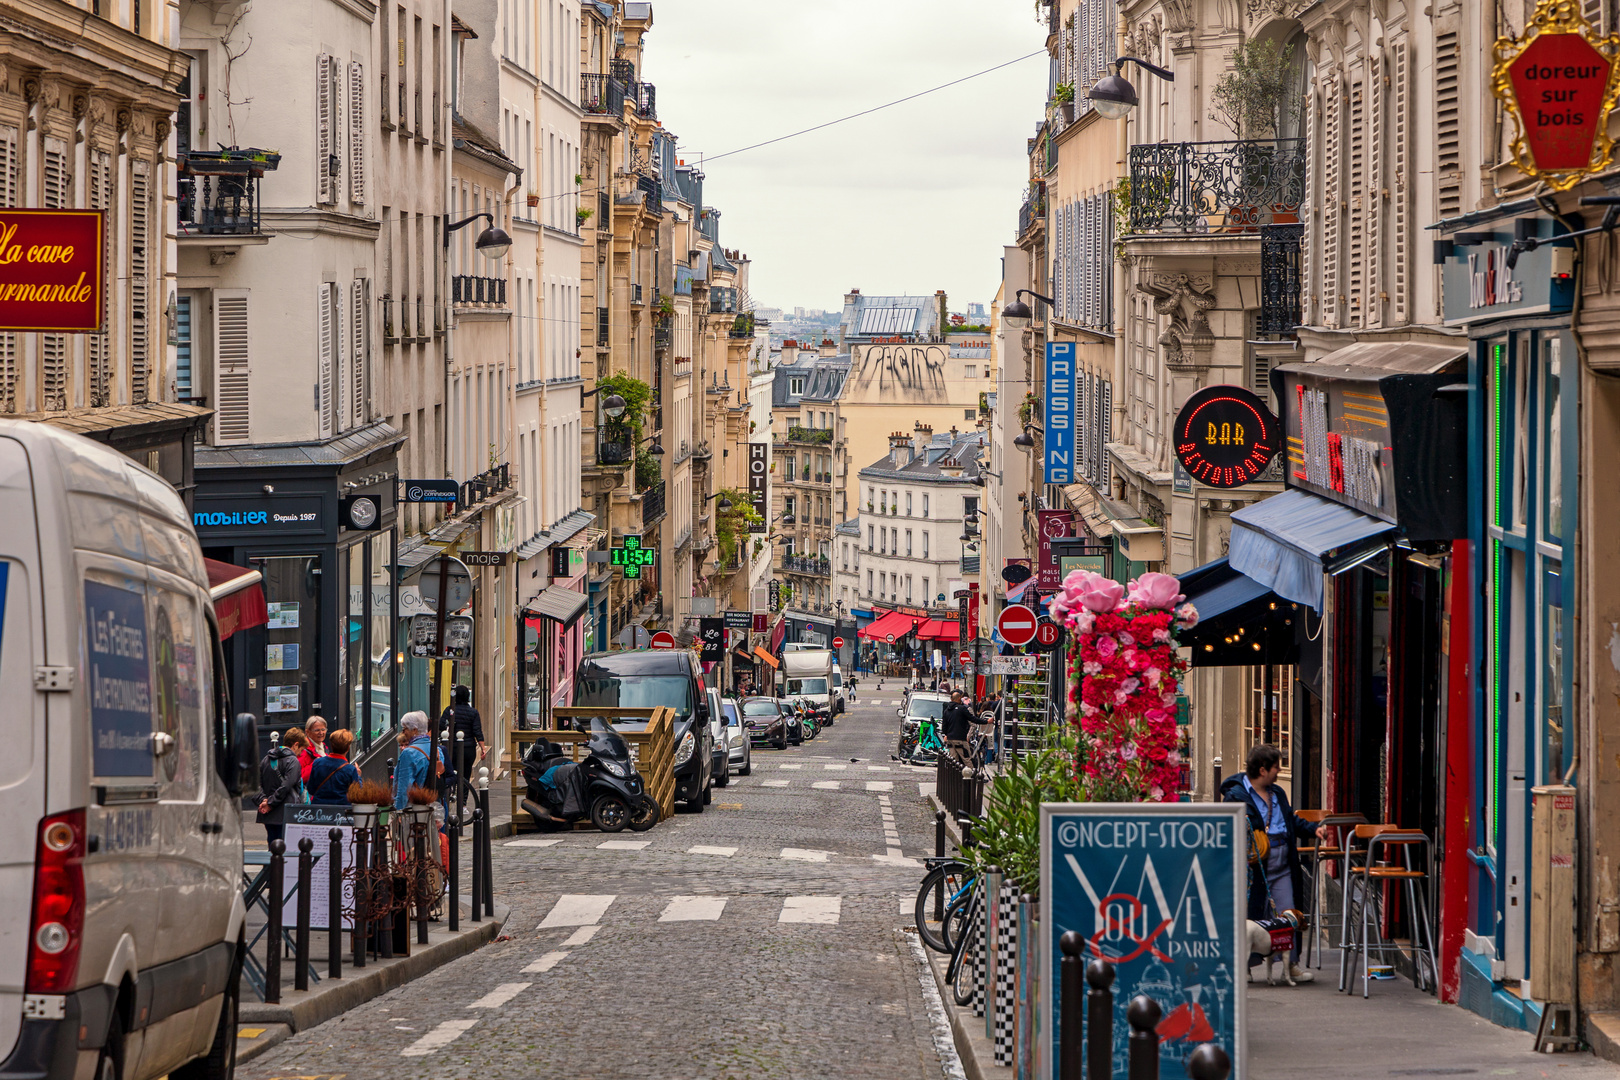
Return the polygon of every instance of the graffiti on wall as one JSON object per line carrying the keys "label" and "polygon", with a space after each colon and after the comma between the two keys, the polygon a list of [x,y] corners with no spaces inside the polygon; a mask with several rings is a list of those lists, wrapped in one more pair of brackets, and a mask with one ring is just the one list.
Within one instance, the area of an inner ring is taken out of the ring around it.
{"label": "graffiti on wall", "polygon": [[851,371],[848,377],[849,397],[854,400],[898,402],[938,403],[945,394],[948,350],[944,345],[887,344],[881,345],[856,346],[852,351]]}

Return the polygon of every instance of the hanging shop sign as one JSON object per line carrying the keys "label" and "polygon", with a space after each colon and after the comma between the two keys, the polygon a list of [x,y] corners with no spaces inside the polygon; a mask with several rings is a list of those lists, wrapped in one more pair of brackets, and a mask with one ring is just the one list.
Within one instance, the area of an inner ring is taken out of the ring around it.
{"label": "hanging shop sign", "polygon": [[1615,41],[1602,37],[1582,15],[1581,5],[1562,0],[1539,0],[1522,36],[1498,38],[1494,50],[1496,59],[1491,82],[1492,90],[1515,121],[1516,131],[1511,148],[1516,165],[1528,176],[1559,192],[1573,187],[1586,176],[1609,167],[1614,144],[1608,133],[1608,118],[1620,97],[1620,82],[1614,61]]}
{"label": "hanging shop sign", "polygon": [[292,535],[325,533],[321,496],[288,496],[278,495],[258,497],[218,496],[199,494],[194,499],[193,525],[200,537],[206,538],[234,535],[265,534]]}
{"label": "hanging shop sign", "polygon": [[753,613],[747,611],[726,610],[723,616],[725,628],[747,631],[751,629],[754,619]]}
{"label": "hanging shop sign", "polygon": [[1053,554],[1052,541],[1070,537],[1073,529],[1072,512],[1067,509],[1037,510],[1038,526],[1038,575],[1035,588],[1042,593],[1049,593],[1060,587],[1063,575]]}
{"label": "hanging shop sign", "polygon": [[752,510],[759,520],[749,524],[749,533],[767,533],[770,516],[768,485],[769,481],[769,460],[771,445],[766,442],[751,442],[748,446],[748,492]]}
{"label": "hanging shop sign", "polygon": [[[1571,311],[1574,295],[1574,241],[1559,238],[1568,231],[1562,224],[1541,214],[1494,223],[1492,232],[1468,231],[1452,233],[1441,242],[1444,319],[1447,326],[1463,326],[1480,319]],[[1516,237],[1533,237],[1537,242],[1533,248],[1514,243]],[[1514,245],[1519,249],[1513,266],[1507,264]]]}
{"label": "hanging shop sign", "polygon": [[1216,385],[1194,392],[1177,414],[1174,431],[1176,457],[1191,477],[1213,488],[1235,488],[1259,479],[1281,447],[1280,424],[1265,402],[1252,392],[1237,386]]}
{"label": "hanging shop sign", "polygon": [[625,536],[620,547],[611,548],[611,564],[622,568],[624,579],[635,579],[641,577],[642,566],[655,566],[657,554],[655,549],[642,548],[642,538],[635,536]]}
{"label": "hanging shop sign", "polygon": [[103,328],[104,234],[104,212],[97,210],[0,210],[0,331],[94,332]]}
{"label": "hanging shop sign", "polygon": [[401,481],[405,502],[414,503],[455,503],[459,495],[459,486],[455,480],[417,480],[409,479]]}
{"label": "hanging shop sign", "polygon": [[724,620],[720,618],[701,618],[699,622],[699,659],[704,662],[718,662],[724,659],[726,630]]}
{"label": "hanging shop sign", "polygon": [[1075,423],[1076,403],[1076,364],[1074,342],[1047,342],[1045,358],[1044,441],[1044,479],[1047,484],[1066,485],[1074,482],[1076,459]]}

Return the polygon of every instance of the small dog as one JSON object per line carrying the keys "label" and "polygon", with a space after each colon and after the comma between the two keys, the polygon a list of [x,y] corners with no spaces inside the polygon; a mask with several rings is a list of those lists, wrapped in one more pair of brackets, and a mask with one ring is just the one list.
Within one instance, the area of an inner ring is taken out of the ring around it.
{"label": "small dog", "polygon": [[1254,961],[1257,956],[1265,961],[1267,985],[1277,985],[1275,967],[1280,961],[1283,979],[1290,987],[1298,984],[1291,972],[1291,956],[1295,938],[1304,919],[1303,913],[1291,909],[1275,918],[1261,922],[1247,920],[1247,929],[1251,963],[1248,974],[1249,981],[1254,982]]}

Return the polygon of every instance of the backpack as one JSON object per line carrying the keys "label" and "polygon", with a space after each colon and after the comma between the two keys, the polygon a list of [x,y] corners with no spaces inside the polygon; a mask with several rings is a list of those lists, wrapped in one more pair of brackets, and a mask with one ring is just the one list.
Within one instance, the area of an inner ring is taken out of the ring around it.
{"label": "backpack", "polygon": [[[438,759],[432,762],[433,768],[429,769],[429,773],[424,779],[423,786],[437,794],[440,789],[440,779],[444,776],[445,770],[442,747]],[[426,759],[430,756],[427,753],[411,744],[404,749],[414,751]]]}

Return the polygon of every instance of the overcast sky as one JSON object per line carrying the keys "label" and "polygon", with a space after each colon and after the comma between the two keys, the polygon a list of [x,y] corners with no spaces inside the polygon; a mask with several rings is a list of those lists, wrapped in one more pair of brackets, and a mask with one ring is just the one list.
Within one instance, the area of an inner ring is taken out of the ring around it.
{"label": "overcast sky", "polygon": [[[989,305],[999,284],[1001,247],[1012,242],[1027,171],[1025,144],[1042,113],[1047,67],[1044,54],[920,99],[706,166],[705,201],[721,210],[722,245],[740,249],[753,259],[751,291],[758,306],[835,309],[851,287],[869,294],[929,295],[944,288],[955,311],[975,300]],[[1032,0],[655,0],[643,76],[657,87],[659,120],[677,136],[682,159],[718,155],[906,96],[1044,48],[1045,27]]]}

